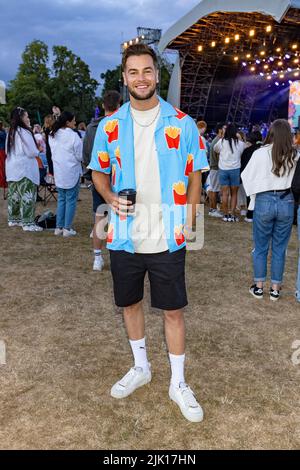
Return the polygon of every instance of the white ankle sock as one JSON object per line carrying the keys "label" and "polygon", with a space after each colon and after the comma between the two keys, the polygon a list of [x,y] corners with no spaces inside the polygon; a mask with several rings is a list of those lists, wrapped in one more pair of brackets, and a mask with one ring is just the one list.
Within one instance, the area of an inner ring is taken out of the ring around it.
{"label": "white ankle sock", "polygon": [[171,371],[172,373],[171,378],[171,382],[175,387],[179,387],[180,382],[185,382],[184,375],[184,368],[185,354],[181,355],[174,355],[170,353],[169,352],[169,356],[171,367]]}
{"label": "white ankle sock", "polygon": [[147,356],[145,341],[145,338],[143,338],[139,340],[129,340],[134,358],[135,363],[135,367],[139,367],[143,368],[144,371],[147,371],[149,367]]}

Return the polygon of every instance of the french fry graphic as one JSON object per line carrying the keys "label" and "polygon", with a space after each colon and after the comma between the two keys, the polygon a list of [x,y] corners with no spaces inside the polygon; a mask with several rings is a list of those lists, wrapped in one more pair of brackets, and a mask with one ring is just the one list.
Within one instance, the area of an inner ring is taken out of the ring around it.
{"label": "french fry graphic", "polygon": [[114,163],[112,166],[112,178],[111,182],[114,187],[116,183],[116,166]]}
{"label": "french fry graphic", "polygon": [[199,146],[201,150],[206,150],[206,148],[203,140],[201,136],[199,136]]}
{"label": "french fry graphic", "polygon": [[194,156],[192,154],[188,154],[187,159],[185,170],[185,176],[189,176],[189,173],[193,172]]}
{"label": "french fry graphic", "polygon": [[109,168],[110,164],[110,160],[108,152],[98,152],[98,160],[101,168],[104,169]]}
{"label": "french fry graphic", "polygon": [[183,232],[183,226],[181,225],[176,227],[175,227],[174,231],[174,235],[175,241],[177,245],[178,246],[182,245],[185,241],[185,238]]}
{"label": "french fry graphic", "polygon": [[169,149],[173,149],[173,148],[178,150],[179,149],[180,141],[180,137],[181,129],[176,127],[166,127],[165,130],[165,135],[167,143]]}
{"label": "french fry graphic", "polygon": [[179,182],[173,184],[173,197],[175,205],[185,205],[187,202],[186,190],[185,185],[183,181],[179,181]]}
{"label": "french fry graphic", "polygon": [[175,117],[180,120],[187,116],[185,112],[184,114],[182,111],[175,107],[176,112],[177,110],[177,115]]}
{"label": "french fry graphic", "polygon": [[112,143],[114,141],[118,140],[118,136],[119,124],[117,119],[113,120],[111,120],[106,123],[104,127],[104,130],[108,137],[108,143]]}
{"label": "french fry graphic", "polygon": [[119,165],[120,169],[121,167],[121,157],[119,145],[115,151],[115,156]]}
{"label": "french fry graphic", "polygon": [[114,231],[113,225],[111,223],[108,228],[107,235],[107,243],[112,243],[113,239]]}

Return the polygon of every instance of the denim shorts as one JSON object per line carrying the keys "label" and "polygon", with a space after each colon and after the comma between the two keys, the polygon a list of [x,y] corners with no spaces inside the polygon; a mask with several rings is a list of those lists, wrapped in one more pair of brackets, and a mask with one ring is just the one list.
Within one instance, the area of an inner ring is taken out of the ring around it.
{"label": "denim shorts", "polygon": [[238,187],[240,184],[240,168],[237,169],[227,170],[225,170],[219,169],[219,184],[222,186],[234,186]]}

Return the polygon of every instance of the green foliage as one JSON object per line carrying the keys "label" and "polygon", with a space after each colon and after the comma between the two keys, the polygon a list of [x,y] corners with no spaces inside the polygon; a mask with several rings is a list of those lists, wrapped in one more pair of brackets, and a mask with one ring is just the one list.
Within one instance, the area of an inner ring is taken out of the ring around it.
{"label": "green foliage", "polygon": [[111,70],[109,69],[104,73],[101,74],[101,79],[104,80],[104,83],[102,91],[102,98],[107,90],[115,90],[119,92],[121,91],[120,88],[122,81],[121,67],[120,65],[115,68],[115,69]]}
{"label": "green foliage", "polygon": [[7,105],[0,107],[1,112],[5,117],[6,122],[11,110],[17,106],[22,106],[27,110],[32,122],[38,122],[40,116],[43,117],[51,112],[53,105],[59,106],[61,110],[69,110],[75,113],[77,122],[84,121],[88,122],[92,116],[95,104],[95,94],[98,82],[91,78],[88,65],[64,46],[53,46],[53,61],[52,68],[48,68],[49,55],[47,45],[41,41],[35,40],[26,46],[16,77],[11,82],[7,94]]}

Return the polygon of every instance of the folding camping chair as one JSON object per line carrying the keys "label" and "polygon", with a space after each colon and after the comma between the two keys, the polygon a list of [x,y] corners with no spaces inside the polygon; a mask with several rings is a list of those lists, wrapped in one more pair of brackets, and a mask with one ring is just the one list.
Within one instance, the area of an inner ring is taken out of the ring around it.
{"label": "folding camping chair", "polygon": [[42,199],[44,207],[52,198],[56,202],[57,200],[57,195],[56,197],[57,192],[54,180],[54,176],[48,174],[43,178],[41,178],[41,182],[39,187],[38,194]]}

